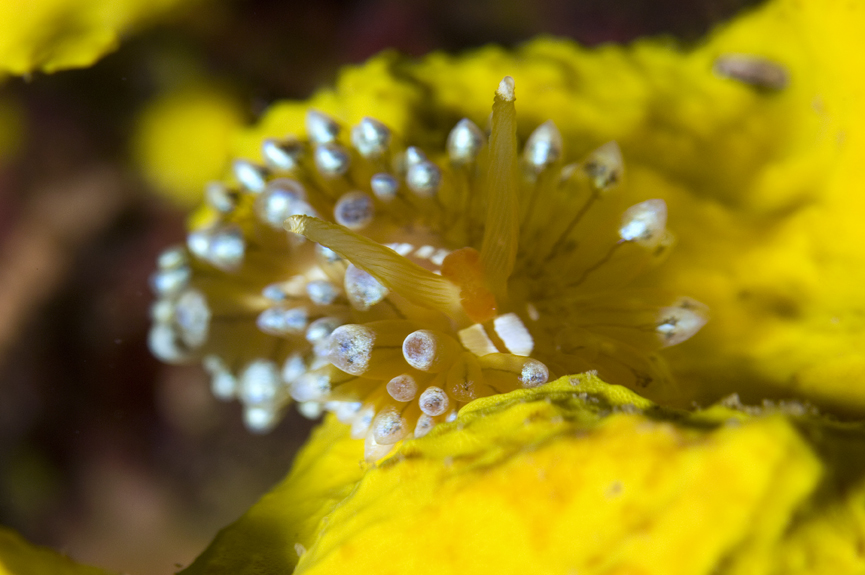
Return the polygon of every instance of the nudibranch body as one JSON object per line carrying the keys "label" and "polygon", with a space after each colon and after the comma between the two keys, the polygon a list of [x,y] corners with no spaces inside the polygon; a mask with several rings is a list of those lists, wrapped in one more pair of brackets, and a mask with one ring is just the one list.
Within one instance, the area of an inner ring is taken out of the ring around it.
{"label": "nudibranch body", "polygon": [[436,423],[453,419],[461,406],[476,398],[543,384],[553,377],[595,370],[607,381],[638,389],[668,377],[655,351],[688,339],[706,323],[705,307],[687,297],[662,305],[627,287],[635,277],[663,260],[674,242],[666,227],[666,206],[662,200],[650,200],[625,208],[617,191],[623,176],[622,155],[614,143],[605,144],[580,162],[565,164],[562,137],[552,120],[540,125],[518,150],[514,80],[507,76],[496,90],[488,134],[465,118],[448,135],[445,150],[424,150],[405,144],[381,122],[369,117],[347,131],[334,118],[310,109],[305,134],[262,142],[263,164],[242,160],[234,161],[232,182],[211,184],[205,199],[215,218],[189,233],[186,244],[162,253],[151,284],[158,298],[152,310],[151,350],[168,363],[200,359],[211,375],[213,392],[221,399],[242,401],[247,427],[260,433],[271,429],[292,399],[307,416],[330,410],[365,442],[367,459],[384,457],[400,440],[425,435]]}

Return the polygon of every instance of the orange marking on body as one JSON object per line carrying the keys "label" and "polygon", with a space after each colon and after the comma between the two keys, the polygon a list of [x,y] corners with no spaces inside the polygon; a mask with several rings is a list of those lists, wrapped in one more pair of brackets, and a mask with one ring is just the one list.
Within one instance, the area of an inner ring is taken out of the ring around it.
{"label": "orange marking on body", "polygon": [[471,320],[477,323],[483,323],[494,318],[496,314],[497,303],[493,294],[487,287],[479,252],[475,248],[465,247],[452,252],[444,259],[441,269],[441,275],[458,286],[460,290],[460,299],[463,308]]}

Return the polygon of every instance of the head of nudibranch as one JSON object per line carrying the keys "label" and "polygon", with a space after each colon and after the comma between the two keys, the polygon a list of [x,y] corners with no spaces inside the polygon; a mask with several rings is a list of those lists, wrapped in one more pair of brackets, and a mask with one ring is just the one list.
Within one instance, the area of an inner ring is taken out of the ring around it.
{"label": "head of nudibranch", "polygon": [[293,399],[308,416],[330,411],[351,427],[352,436],[365,439],[367,459],[384,457],[400,440],[425,435],[436,423],[454,419],[461,406],[477,398],[543,384],[553,377],[595,370],[607,381],[638,389],[667,378],[655,351],[688,339],[706,323],[706,307],[686,297],[662,306],[625,289],[636,276],[662,261],[672,245],[663,200],[649,200],[624,209],[616,192],[623,177],[622,156],[614,142],[602,146],[577,163],[564,164],[563,138],[552,121],[540,124],[520,148],[517,136],[514,80],[506,76],[496,90],[488,133],[464,118],[450,131],[445,150],[425,150],[404,144],[381,122],[367,117],[347,132],[332,117],[311,109],[307,115],[306,134],[262,142],[263,164],[235,160],[232,181],[211,184],[205,198],[216,218],[189,233],[186,245],[170,248],[161,255],[151,284],[158,299],[152,309],[151,350],[167,362],[202,361],[218,398],[243,402],[246,426],[259,433],[271,429]]}

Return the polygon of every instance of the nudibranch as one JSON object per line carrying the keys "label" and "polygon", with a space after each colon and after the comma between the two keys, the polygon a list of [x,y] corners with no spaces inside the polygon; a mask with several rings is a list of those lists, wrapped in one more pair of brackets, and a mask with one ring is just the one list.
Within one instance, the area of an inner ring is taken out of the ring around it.
{"label": "nudibranch", "polygon": [[189,233],[185,244],[161,253],[151,284],[156,296],[149,342],[154,355],[167,362],[203,361],[217,398],[242,402],[247,428],[260,433],[272,428],[293,399],[308,416],[328,410],[350,426],[353,437],[365,439],[366,459],[378,460],[403,439],[422,436],[439,422],[452,420],[461,406],[477,398],[543,384],[554,377],[596,370],[604,380],[637,389],[668,377],[656,351],[691,338],[706,322],[705,306],[686,297],[660,304],[627,287],[635,277],[662,261],[672,246],[664,201],[653,199],[625,208],[618,192],[624,171],[620,150],[614,142],[602,146],[577,163],[565,163],[562,136],[552,120],[539,125],[521,147],[517,135],[514,79],[505,76],[496,90],[487,133],[467,118],[455,124],[442,150],[425,150],[402,141],[387,126],[369,116],[348,131],[324,112],[308,111],[305,134],[263,141],[261,164],[243,159],[233,161],[231,181],[210,184],[205,199],[216,218]]}

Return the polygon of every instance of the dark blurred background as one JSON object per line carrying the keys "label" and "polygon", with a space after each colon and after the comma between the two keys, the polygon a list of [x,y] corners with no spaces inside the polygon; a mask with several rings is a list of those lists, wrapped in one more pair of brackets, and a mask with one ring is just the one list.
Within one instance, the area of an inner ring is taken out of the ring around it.
{"label": "dark blurred background", "polygon": [[386,47],[419,56],[433,50],[459,51],[492,42],[512,46],[542,33],[571,37],[587,45],[661,34],[687,45],[753,0],[536,0],[532,2],[513,0],[321,0],[316,2],[254,1],[205,2],[127,38],[119,49],[88,69],[7,79],[0,89],[0,101],[20,125],[21,140],[0,164],[0,523],[15,528],[32,541],[58,548],[80,561],[139,575],[167,573],[191,561],[221,527],[234,520],[285,473],[312,424],[293,412],[267,437],[246,433],[237,404],[221,404],[211,397],[208,383],[198,367],[168,367],[151,358],[146,347],[150,295],[146,282],[160,249],[183,238],[185,211],[149,188],[130,160],[130,135],[139,110],[154,97],[183,81],[183,69],[189,62],[208,79],[225,86],[242,105],[249,122],[275,99],[304,98],[319,85],[331,82],[339,66],[362,61]]}

